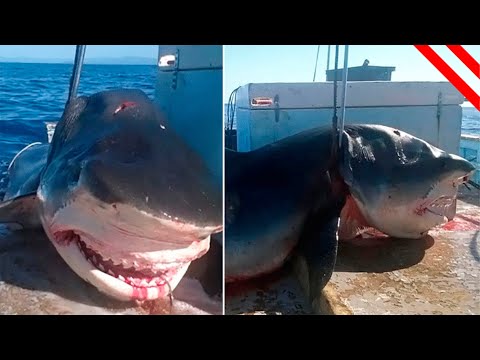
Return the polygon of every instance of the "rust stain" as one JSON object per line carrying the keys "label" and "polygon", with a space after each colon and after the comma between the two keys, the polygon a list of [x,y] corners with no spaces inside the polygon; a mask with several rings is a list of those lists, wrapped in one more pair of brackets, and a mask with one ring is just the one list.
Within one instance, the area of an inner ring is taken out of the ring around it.
{"label": "rust stain", "polygon": [[353,315],[353,311],[346,305],[344,300],[339,296],[338,291],[336,287],[333,283],[328,283],[323,290],[321,296],[315,309],[314,309],[317,314],[336,315]]}

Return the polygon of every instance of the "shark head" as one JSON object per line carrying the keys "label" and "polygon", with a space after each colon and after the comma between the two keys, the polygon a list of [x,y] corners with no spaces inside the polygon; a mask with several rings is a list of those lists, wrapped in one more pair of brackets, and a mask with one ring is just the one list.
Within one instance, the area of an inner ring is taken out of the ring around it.
{"label": "shark head", "polygon": [[222,231],[222,191],[216,187],[213,176],[201,159],[170,127],[153,102],[140,90],[119,89],[97,93],[89,97],[80,97],[69,104],[55,130],[46,165],[41,175],[38,193],[41,220],[46,233],[60,255],[75,273],[104,293],[120,300],[150,300],[166,296],[177,286],[192,261],[202,256],[209,250],[210,235]]}

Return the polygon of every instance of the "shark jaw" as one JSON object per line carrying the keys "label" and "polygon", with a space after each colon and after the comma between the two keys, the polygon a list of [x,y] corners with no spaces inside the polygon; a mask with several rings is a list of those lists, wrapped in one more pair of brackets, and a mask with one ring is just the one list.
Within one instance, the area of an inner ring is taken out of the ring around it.
{"label": "shark jaw", "polygon": [[66,205],[49,216],[48,212],[42,212],[41,216],[44,229],[52,243],[62,258],[76,274],[110,297],[123,301],[134,301],[152,300],[169,296],[183,277],[192,261],[204,255],[210,248],[210,234],[221,231],[222,226],[200,227],[173,218],[156,216],[123,204],[108,205],[99,203],[97,199],[86,193],[81,193],[71,199]]}

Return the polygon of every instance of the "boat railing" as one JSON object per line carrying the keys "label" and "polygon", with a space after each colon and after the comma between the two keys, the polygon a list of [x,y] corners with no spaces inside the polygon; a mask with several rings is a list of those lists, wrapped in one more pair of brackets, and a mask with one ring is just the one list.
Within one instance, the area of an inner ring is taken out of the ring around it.
{"label": "boat railing", "polygon": [[463,157],[475,165],[477,169],[472,178],[471,181],[480,186],[480,135],[462,134],[460,142],[460,153],[459,155]]}

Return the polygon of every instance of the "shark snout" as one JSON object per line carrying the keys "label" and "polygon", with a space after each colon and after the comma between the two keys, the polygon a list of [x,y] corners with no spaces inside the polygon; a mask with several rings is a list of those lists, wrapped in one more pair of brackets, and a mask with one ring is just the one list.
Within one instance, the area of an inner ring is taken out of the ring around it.
{"label": "shark snout", "polygon": [[458,171],[463,172],[467,174],[469,174],[473,173],[476,169],[474,165],[471,162],[464,158],[458,155],[454,154],[449,154],[449,158],[450,160],[448,166],[449,170],[454,171]]}
{"label": "shark snout", "polygon": [[209,173],[198,173],[192,176],[187,169],[173,169],[170,163],[156,163],[144,160],[128,163],[96,158],[85,163],[80,175],[79,186],[104,203],[113,206],[124,205],[138,209],[159,218],[194,225],[199,228],[206,228],[208,233],[213,229],[221,229],[222,221],[222,202],[221,189],[216,189]]}

